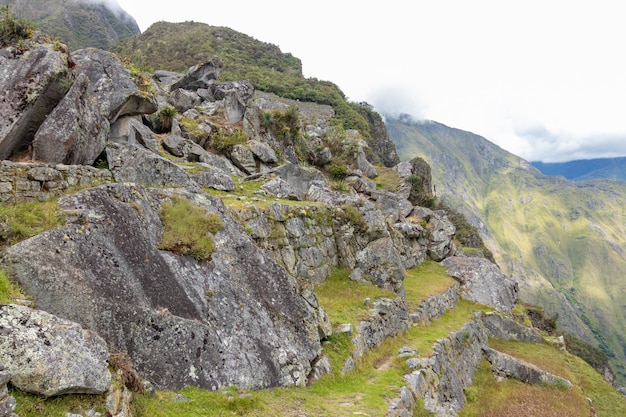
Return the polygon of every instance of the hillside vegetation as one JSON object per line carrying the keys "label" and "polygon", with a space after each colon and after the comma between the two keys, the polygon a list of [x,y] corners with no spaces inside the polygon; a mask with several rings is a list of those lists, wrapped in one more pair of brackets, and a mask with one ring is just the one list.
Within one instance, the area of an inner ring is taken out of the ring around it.
{"label": "hillside vegetation", "polygon": [[99,3],[87,0],[0,0],[0,6],[9,5],[11,13],[34,22],[41,31],[58,38],[72,49],[79,49],[87,47],[96,47],[102,49],[108,49],[122,39],[139,34],[140,31],[135,19],[121,9],[113,10],[106,6],[103,1]]}
{"label": "hillside vegetation", "polygon": [[387,119],[390,136],[395,143],[401,159],[406,160],[416,156],[424,157],[432,166],[433,181],[439,197],[458,210],[462,211],[481,232],[501,268],[519,279],[522,300],[543,306],[549,316],[556,318],[560,327],[596,344],[607,354],[613,369],[618,374],[617,385],[624,385],[626,374],[626,342],[623,330],[626,326],[626,212],[626,184],[612,181],[594,181],[586,183],[575,183],[554,177],[544,176],[527,162],[503,150],[480,136],[433,122],[415,122],[409,118]]}

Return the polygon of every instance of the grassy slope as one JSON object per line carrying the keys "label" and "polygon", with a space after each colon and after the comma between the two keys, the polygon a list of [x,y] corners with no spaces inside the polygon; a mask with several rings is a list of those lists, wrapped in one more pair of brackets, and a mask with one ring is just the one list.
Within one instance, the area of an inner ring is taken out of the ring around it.
{"label": "grassy slope", "polygon": [[572,332],[589,337],[591,332],[602,348],[609,354],[613,368],[620,374],[620,384],[626,383],[626,356],[623,330],[626,326],[626,216],[624,210],[626,203],[626,184],[607,181],[599,181],[579,184],[541,175],[525,161],[506,152],[476,135],[434,123],[412,125],[388,119],[390,135],[402,160],[421,155],[431,164],[434,180],[439,196],[456,208],[462,208],[480,229],[499,264],[506,272],[521,279],[522,297],[527,301],[542,305],[550,315],[559,314],[559,324]]}

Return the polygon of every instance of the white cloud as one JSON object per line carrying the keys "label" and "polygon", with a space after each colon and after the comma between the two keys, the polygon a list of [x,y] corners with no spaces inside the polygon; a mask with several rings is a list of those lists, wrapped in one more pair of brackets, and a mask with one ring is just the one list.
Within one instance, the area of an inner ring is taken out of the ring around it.
{"label": "white cloud", "polygon": [[626,60],[621,43],[626,37],[626,26],[622,22],[621,5],[614,1],[578,2],[529,0],[522,2],[444,0],[411,2],[392,0],[375,4],[353,0],[302,2],[297,7],[287,0],[279,0],[199,3],[183,0],[176,2],[119,0],[120,4],[137,19],[142,31],[157,20],[175,21],[194,20],[217,26],[227,26],[263,41],[275,44],[302,60],[304,75],[330,81],[338,85],[351,100],[370,102],[380,111],[403,112],[430,119],[484,136],[501,147],[527,159],[560,160],[580,156],[625,155],[626,119],[622,114],[626,95]]}

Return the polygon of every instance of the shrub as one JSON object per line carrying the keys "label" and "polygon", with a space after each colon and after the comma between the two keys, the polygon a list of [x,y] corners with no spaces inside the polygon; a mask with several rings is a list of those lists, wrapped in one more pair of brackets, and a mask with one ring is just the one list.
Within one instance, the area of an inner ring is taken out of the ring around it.
{"label": "shrub", "polygon": [[328,168],[328,171],[332,178],[337,181],[344,180],[349,174],[350,173],[347,167],[344,165],[333,163],[335,164],[331,164]]}
{"label": "shrub", "polygon": [[162,107],[150,117],[153,125],[153,129],[158,133],[166,133],[171,131],[173,120],[177,112],[174,106],[166,105]]}
{"label": "shrub", "polygon": [[211,144],[214,149],[220,153],[225,154],[230,154],[232,151],[235,145],[241,144],[245,144],[248,140],[248,136],[242,129],[236,129],[232,134],[228,135],[221,130],[215,134],[211,136]]}
{"label": "shrub", "polygon": [[9,5],[6,5],[0,8],[0,45],[7,45],[11,43],[30,38],[32,35],[35,27],[33,22],[23,19],[19,19],[9,12]]}
{"label": "shrub", "polygon": [[339,213],[339,217],[342,218],[350,223],[359,231],[363,232],[367,231],[368,227],[363,215],[357,207],[348,204],[341,206]]}
{"label": "shrub", "polygon": [[180,197],[174,197],[171,201],[164,203],[159,214],[164,226],[164,233],[158,248],[168,250],[181,255],[190,256],[199,261],[209,260],[214,249],[213,235],[222,229],[223,225],[218,215],[209,212],[205,209],[194,205],[187,199]]}

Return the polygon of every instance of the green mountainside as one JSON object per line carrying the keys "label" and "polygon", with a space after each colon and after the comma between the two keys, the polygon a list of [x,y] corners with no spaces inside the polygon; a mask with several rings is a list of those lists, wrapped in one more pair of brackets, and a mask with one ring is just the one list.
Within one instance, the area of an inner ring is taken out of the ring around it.
{"label": "green mountainside", "polygon": [[543,175],[526,161],[507,152],[478,135],[433,122],[416,122],[407,117],[386,119],[391,139],[395,142],[400,159],[407,160],[420,155],[432,165],[433,180],[438,197],[467,216],[471,223],[478,228],[502,270],[519,279],[521,296],[524,301],[542,306],[550,316],[557,317],[560,327],[598,345],[608,355],[619,385],[623,385],[626,377],[626,242],[626,183],[601,180],[579,183]]}
{"label": "green mountainside", "polygon": [[619,158],[602,158],[587,160],[578,160],[560,163],[531,162],[533,165],[546,175],[561,175],[573,181],[586,181],[594,179],[608,179],[626,182],[626,156]]}
{"label": "green mountainside", "polygon": [[313,78],[305,78],[302,73],[301,60],[288,53],[284,53],[275,45],[257,40],[247,35],[225,27],[218,27],[196,22],[173,23],[165,22],[157,22],[140,35],[125,40],[116,45],[113,49],[118,55],[129,58],[137,67],[149,70],[166,70],[180,72],[185,72],[188,68],[217,56],[224,63],[219,76],[219,81],[240,80],[249,80],[257,90],[273,93],[283,98],[329,105],[333,107],[336,116],[332,122],[339,129],[358,129],[369,143],[371,152],[368,156],[372,161],[389,167],[395,165],[399,160],[383,126],[382,118],[366,103],[349,102],[343,92],[334,83]]}
{"label": "green mountainside", "polygon": [[139,34],[140,30],[134,18],[122,10],[112,10],[103,3],[83,0],[0,0],[0,6],[9,5],[11,13],[34,22],[39,29],[52,36],[57,37],[64,43],[74,50],[89,47],[96,47],[102,49],[108,49],[122,39]]}

